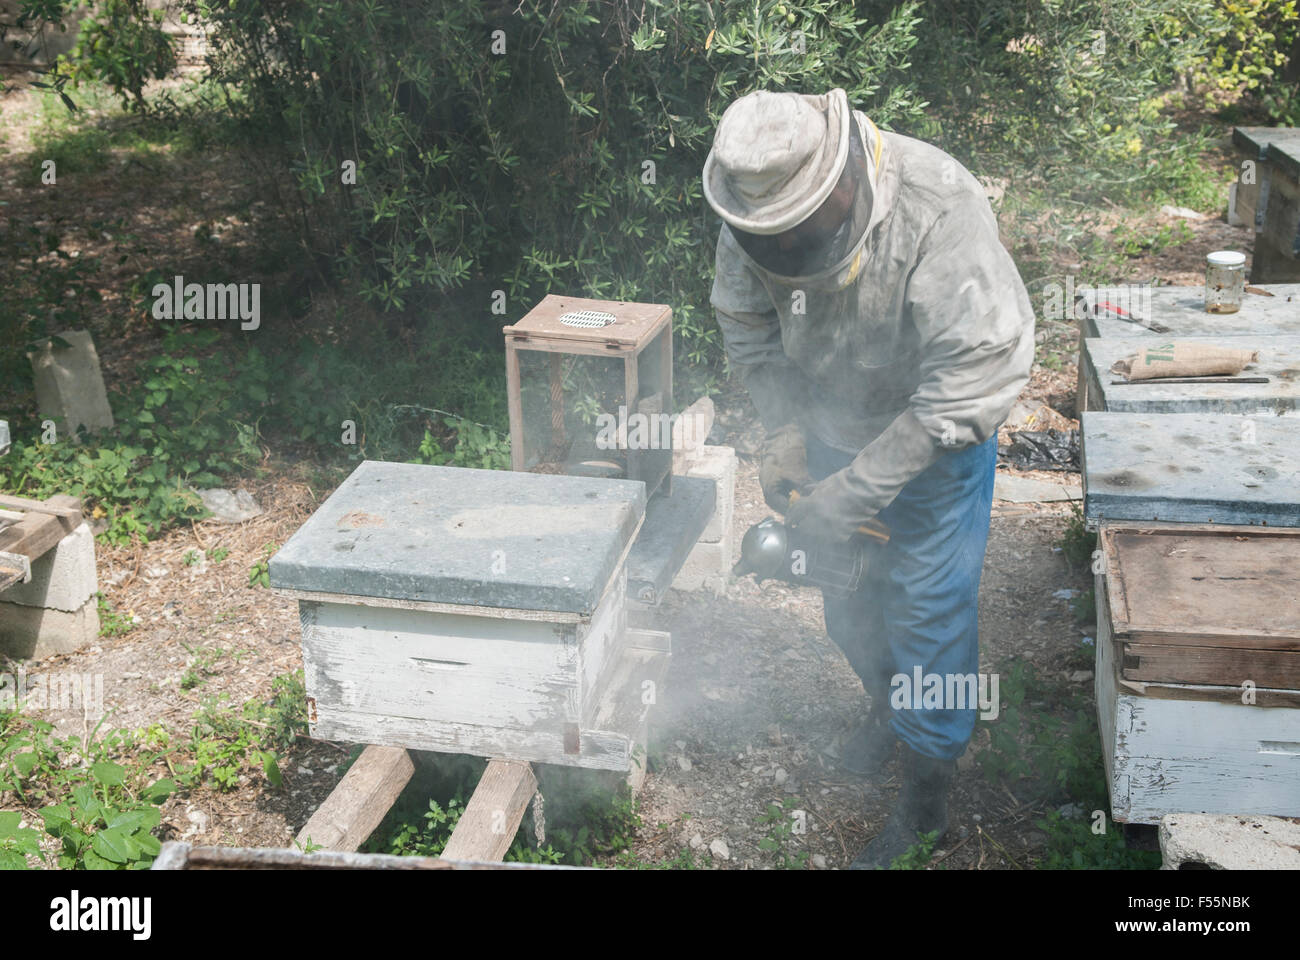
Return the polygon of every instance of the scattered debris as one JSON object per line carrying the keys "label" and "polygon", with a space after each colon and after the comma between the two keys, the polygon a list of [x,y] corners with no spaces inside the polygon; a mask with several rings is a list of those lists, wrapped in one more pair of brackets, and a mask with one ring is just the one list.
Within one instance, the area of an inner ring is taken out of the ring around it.
{"label": "scattered debris", "polygon": [[1010,442],[1007,447],[998,449],[1001,460],[1019,469],[1029,469],[1079,471],[1079,431],[1075,429],[1065,430],[1049,429],[1038,431],[1010,431],[1007,435]]}

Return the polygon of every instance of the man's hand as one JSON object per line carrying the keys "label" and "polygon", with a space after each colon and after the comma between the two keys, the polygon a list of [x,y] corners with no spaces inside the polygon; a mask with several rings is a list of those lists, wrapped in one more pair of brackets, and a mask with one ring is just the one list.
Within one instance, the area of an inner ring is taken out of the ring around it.
{"label": "man's hand", "polygon": [[854,536],[859,526],[872,518],[864,515],[860,503],[848,487],[846,470],[841,470],[815,485],[810,493],[800,497],[789,507],[786,517],[790,529],[811,540],[826,543],[845,543]]}
{"label": "man's hand", "polygon": [[759,479],[765,501],[772,509],[784,514],[787,509],[790,492],[795,491],[802,492],[814,483],[808,472],[805,440],[801,429],[796,423],[790,423],[770,433],[762,450]]}

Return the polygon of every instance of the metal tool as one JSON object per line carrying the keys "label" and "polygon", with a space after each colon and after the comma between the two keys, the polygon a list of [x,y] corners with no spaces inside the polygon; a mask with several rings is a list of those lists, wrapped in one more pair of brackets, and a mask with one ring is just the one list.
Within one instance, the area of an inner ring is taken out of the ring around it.
{"label": "metal tool", "polygon": [[[856,535],[847,543],[831,544],[810,540],[776,517],[769,517],[747,530],[742,539],[739,560],[732,570],[735,577],[754,574],[759,583],[766,579],[777,579],[798,586],[817,587],[833,595],[846,596],[856,591],[868,569],[890,537],[888,528],[876,521],[860,526]],[[791,493],[791,503],[798,499],[798,493]]]}

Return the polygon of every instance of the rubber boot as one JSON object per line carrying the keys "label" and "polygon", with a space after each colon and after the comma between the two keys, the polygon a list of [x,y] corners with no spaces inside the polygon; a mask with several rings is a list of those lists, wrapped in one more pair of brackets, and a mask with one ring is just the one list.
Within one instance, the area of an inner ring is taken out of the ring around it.
{"label": "rubber boot", "polygon": [[866,716],[845,739],[841,749],[840,766],[851,773],[869,777],[880,772],[881,768],[894,756],[898,740],[889,724],[890,711],[883,699],[873,698],[871,707]]}
{"label": "rubber boot", "polygon": [[955,760],[942,760],[920,754],[905,746],[903,762],[903,780],[894,809],[880,834],[870,842],[851,865],[850,869],[888,869],[893,860],[918,843],[918,834],[936,833],[936,843],[946,833],[948,825],[947,804],[956,769]]}

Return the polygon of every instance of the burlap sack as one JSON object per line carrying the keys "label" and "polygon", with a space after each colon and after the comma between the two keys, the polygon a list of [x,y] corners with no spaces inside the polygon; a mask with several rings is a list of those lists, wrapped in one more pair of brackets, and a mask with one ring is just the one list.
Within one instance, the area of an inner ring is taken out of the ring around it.
{"label": "burlap sack", "polygon": [[1258,351],[1220,347],[1191,342],[1164,342],[1142,350],[1132,356],[1115,362],[1110,372],[1124,376],[1127,380],[1141,380],[1157,378],[1236,375],[1247,365],[1258,360]]}

